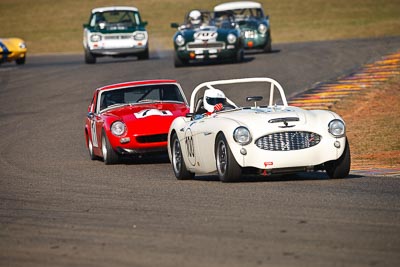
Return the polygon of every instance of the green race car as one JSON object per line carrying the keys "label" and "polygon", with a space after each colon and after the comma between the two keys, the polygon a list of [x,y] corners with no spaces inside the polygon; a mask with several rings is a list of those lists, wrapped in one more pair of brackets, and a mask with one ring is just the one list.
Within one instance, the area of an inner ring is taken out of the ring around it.
{"label": "green race car", "polygon": [[180,25],[177,23],[171,23],[171,27],[178,29],[173,38],[175,51],[174,60],[175,67],[180,67],[191,63],[200,62],[207,62],[214,61],[214,62],[227,61],[242,62],[244,53],[243,40],[233,16],[228,16],[215,18],[213,12],[193,10],[185,16],[184,23]]}
{"label": "green race car", "polygon": [[260,3],[249,1],[241,1],[239,2],[229,2],[218,5],[214,7],[215,17],[226,16],[227,13],[233,15],[241,30],[244,41],[244,49],[255,49],[262,50],[265,52],[271,52],[272,48],[271,32],[269,20],[269,16],[266,16]]}

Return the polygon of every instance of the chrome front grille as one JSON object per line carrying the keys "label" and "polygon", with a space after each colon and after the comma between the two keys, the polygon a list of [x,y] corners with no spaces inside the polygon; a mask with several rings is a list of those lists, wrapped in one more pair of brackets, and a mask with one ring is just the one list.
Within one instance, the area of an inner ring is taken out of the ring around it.
{"label": "chrome front grille", "polygon": [[132,35],[105,35],[104,38],[106,40],[112,40],[127,39],[131,39],[133,38]]}
{"label": "chrome front grille", "polygon": [[190,43],[187,45],[187,49],[191,50],[192,49],[223,49],[224,47],[224,43],[220,42],[214,43],[216,42],[211,43],[205,42],[201,43]]}
{"label": "chrome front grille", "polygon": [[288,132],[282,132],[270,134],[259,138],[255,141],[256,146],[264,150],[277,151],[288,151],[304,149],[312,147],[318,144],[321,140],[321,136],[315,133],[303,131],[292,131]]}

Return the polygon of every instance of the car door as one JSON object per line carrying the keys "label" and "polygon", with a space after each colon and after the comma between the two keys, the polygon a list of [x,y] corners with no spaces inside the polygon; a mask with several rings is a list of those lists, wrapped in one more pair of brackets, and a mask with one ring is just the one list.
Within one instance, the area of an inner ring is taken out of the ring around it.
{"label": "car door", "polygon": [[186,129],[185,138],[186,146],[188,150],[188,158],[193,167],[195,167],[198,172],[208,173],[216,170],[214,148],[215,134],[215,127],[211,127],[214,124],[215,118],[207,116],[195,121]]}
{"label": "car door", "polygon": [[97,99],[98,93],[97,90],[88,109],[89,135],[89,137],[91,140],[93,147],[94,154],[101,156],[101,146],[100,142],[101,138],[103,124],[103,120],[100,114],[98,114],[97,109]]}

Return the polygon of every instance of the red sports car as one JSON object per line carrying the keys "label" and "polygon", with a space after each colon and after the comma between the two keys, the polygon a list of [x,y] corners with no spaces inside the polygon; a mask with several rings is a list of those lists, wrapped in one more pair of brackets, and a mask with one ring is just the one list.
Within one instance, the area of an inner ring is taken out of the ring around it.
{"label": "red sports car", "polygon": [[189,107],[181,86],[174,80],[148,80],[144,81],[137,81],[115,84],[102,87],[95,90],[93,98],[88,108],[88,114],[86,119],[85,132],[86,144],[89,151],[89,155],[92,160],[102,158],[105,164],[110,164],[117,163],[122,155],[131,155],[167,151],[167,136],[170,125],[175,118],[179,116],[185,116],[189,111]]}

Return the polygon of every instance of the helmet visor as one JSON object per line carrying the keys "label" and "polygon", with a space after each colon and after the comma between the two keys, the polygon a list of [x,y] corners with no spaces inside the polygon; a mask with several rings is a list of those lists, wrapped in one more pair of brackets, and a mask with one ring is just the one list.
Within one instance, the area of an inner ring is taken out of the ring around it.
{"label": "helmet visor", "polygon": [[223,104],[223,106],[226,102],[226,98],[218,98],[206,97],[206,99],[207,103],[213,106],[219,103]]}

